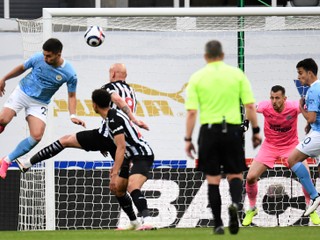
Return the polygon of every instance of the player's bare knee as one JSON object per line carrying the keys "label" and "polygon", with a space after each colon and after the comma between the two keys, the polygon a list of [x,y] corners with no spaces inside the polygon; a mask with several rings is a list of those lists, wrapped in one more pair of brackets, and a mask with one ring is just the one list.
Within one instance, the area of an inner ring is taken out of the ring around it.
{"label": "player's bare knee", "polygon": [[31,136],[36,142],[40,142],[43,136],[43,134],[32,134]]}
{"label": "player's bare knee", "polygon": [[4,116],[3,118],[0,114],[0,125],[5,127],[9,122],[8,119],[7,120]]}
{"label": "player's bare knee", "polygon": [[76,137],[74,136],[76,135],[66,135],[62,137],[59,140],[59,141],[63,147],[69,147],[73,145],[73,141],[74,142]]}
{"label": "player's bare knee", "polygon": [[247,175],[247,176],[246,180],[247,184],[252,185],[256,183],[257,181],[257,177],[252,175]]}
{"label": "player's bare knee", "polygon": [[293,168],[291,167],[294,166],[297,162],[294,158],[290,157],[288,159],[289,168]]}
{"label": "player's bare knee", "polygon": [[124,192],[123,189],[116,189],[116,190],[111,192],[117,197],[123,197],[126,193],[126,189]]}

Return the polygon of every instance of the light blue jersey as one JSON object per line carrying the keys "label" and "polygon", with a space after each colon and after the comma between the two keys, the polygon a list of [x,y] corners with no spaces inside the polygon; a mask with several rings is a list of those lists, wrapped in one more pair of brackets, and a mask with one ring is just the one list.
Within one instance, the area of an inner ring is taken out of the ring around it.
{"label": "light blue jersey", "polygon": [[315,112],[317,113],[316,117],[316,121],[313,123],[311,125],[312,130],[316,131],[320,131],[320,81],[318,80],[311,85],[307,93],[306,98],[306,104],[308,112]]}
{"label": "light blue jersey", "polygon": [[40,102],[48,104],[55,92],[59,89],[61,85],[65,83],[67,84],[68,92],[75,92],[77,84],[77,76],[75,71],[71,64],[64,60],[64,63],[58,67],[54,67],[46,63],[42,52],[40,52],[35,54],[24,63],[24,68],[27,69],[32,68],[31,72],[21,80],[19,84],[21,89],[24,93]]}

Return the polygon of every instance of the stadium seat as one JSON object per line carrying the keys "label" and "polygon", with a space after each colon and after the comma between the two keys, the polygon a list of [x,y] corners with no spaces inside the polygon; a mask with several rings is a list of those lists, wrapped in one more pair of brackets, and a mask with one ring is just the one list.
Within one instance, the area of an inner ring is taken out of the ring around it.
{"label": "stadium seat", "polygon": [[294,6],[301,7],[314,6],[318,6],[319,4],[319,0],[290,0],[291,5]]}

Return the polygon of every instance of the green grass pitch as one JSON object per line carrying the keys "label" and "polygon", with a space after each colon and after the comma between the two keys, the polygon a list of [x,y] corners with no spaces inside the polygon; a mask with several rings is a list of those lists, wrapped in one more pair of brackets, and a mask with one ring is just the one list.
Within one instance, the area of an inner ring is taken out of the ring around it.
{"label": "green grass pitch", "polygon": [[235,239],[244,240],[301,240],[306,239],[308,240],[319,239],[320,235],[320,227],[311,227],[305,226],[303,227],[276,227],[266,228],[256,227],[240,228],[238,235],[232,235],[229,233],[227,228],[225,228],[225,235],[214,235],[211,228],[198,228],[180,229],[170,228],[160,229],[153,231],[125,231],[103,230],[71,230],[49,231],[0,231],[0,239],[13,240],[83,240],[142,240],[146,239],[155,240],[202,240],[216,239],[227,240],[237,240]]}

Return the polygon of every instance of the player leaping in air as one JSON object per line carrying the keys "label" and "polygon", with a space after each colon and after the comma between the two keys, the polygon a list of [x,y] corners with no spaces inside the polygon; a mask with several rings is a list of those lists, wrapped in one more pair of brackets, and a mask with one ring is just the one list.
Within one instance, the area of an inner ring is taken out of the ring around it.
{"label": "player leaping in air", "polygon": [[[140,189],[147,176],[149,166],[153,161],[146,165],[145,161],[138,162],[129,172],[129,164],[132,158],[125,156],[119,175],[116,179],[116,185],[120,187],[117,190],[111,189],[115,195],[121,207],[130,219],[130,225],[120,230],[152,230],[154,228],[150,222],[150,218],[146,200],[141,194]],[[53,157],[62,151],[67,148],[74,148],[83,149],[87,151],[99,151],[105,156],[108,152],[115,161],[117,147],[111,138],[103,136],[97,128],[92,130],[82,131],[75,134],[66,135],[41,150],[29,159],[17,159],[17,163],[21,171],[25,172],[33,165],[37,163]],[[148,126],[143,122],[135,117],[133,113],[135,110],[137,101],[135,91],[126,83],[127,71],[125,65],[121,63],[115,63],[110,67],[109,74],[109,78],[110,82],[103,86],[102,88],[111,94],[111,107],[122,111],[127,114],[131,121],[132,121],[142,128],[148,130]],[[143,217],[143,225],[138,222],[136,215],[133,210],[132,203],[132,199]]]}
{"label": "player leaping in air", "polygon": [[4,96],[6,81],[12,78],[19,76],[27,70],[32,68],[31,72],[21,80],[6,102],[0,114],[0,133],[3,132],[7,124],[23,109],[25,109],[26,117],[30,133],[30,136],[21,141],[11,153],[1,159],[0,177],[4,179],[7,173],[7,170],[11,163],[19,157],[27,153],[36,146],[41,139],[45,131],[47,115],[48,105],[52,97],[61,86],[66,83],[68,90],[68,105],[71,121],[75,124],[85,126],[85,123],[76,117],[76,98],[77,76],[75,71],[69,62],[62,58],[61,54],[63,46],[59,39],[51,38],[42,45],[43,51],[35,54],[23,64],[19,65],[12,70],[0,80],[0,96]]}
{"label": "player leaping in air", "polygon": [[[298,101],[288,101],[285,92],[285,88],[278,85],[276,85],[271,88],[270,95],[270,100],[260,102],[257,106],[257,112],[264,114],[264,129],[265,139],[257,155],[254,159],[250,167],[246,180],[246,192],[248,196],[250,209],[247,211],[242,223],[243,226],[247,226],[251,224],[254,216],[258,213],[258,209],[256,207],[256,202],[258,190],[258,178],[269,168],[273,168],[276,160],[282,159],[285,166],[289,168],[287,159],[289,155],[298,143],[297,122],[300,111]],[[315,211],[310,214],[310,218],[313,224],[320,225],[320,219],[317,213]],[[309,205],[310,201],[310,196],[303,187],[306,204]],[[308,170],[308,165],[306,159],[303,163]]]}

